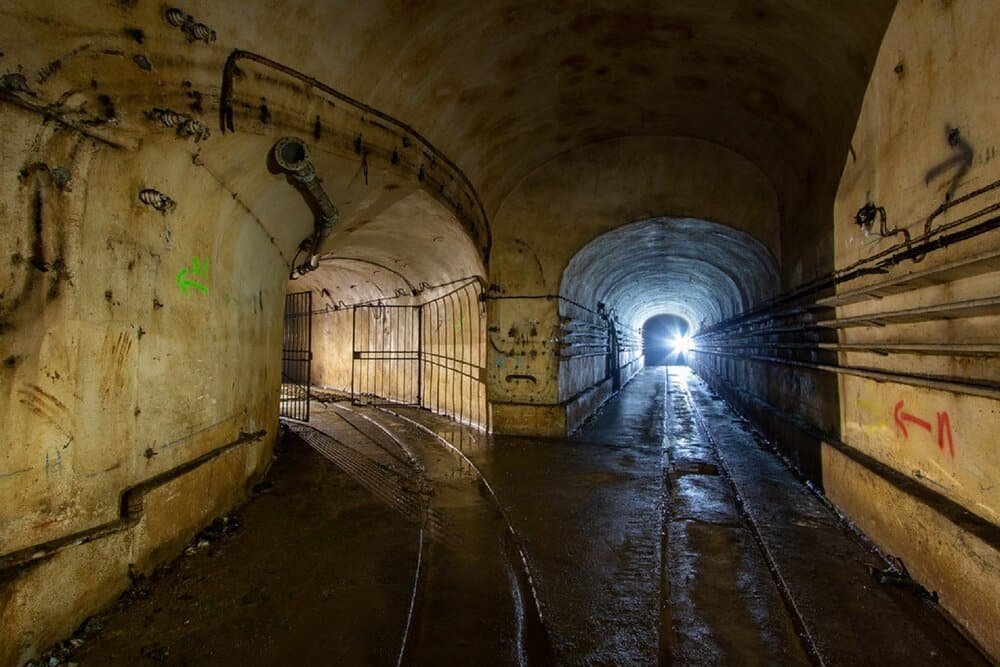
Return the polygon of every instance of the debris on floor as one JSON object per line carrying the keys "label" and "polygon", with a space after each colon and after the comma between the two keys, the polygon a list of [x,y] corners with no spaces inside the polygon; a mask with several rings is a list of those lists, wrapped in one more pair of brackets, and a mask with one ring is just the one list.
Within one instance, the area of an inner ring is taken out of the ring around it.
{"label": "debris on floor", "polygon": [[192,555],[216,542],[230,539],[240,527],[240,520],[235,514],[233,515],[216,518],[211,524],[196,535],[196,536],[184,551],[185,555]]}

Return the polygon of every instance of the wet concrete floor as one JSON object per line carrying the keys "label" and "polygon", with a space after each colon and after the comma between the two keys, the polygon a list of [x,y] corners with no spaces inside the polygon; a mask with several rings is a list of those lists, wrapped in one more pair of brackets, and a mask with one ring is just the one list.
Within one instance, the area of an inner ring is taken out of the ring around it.
{"label": "wet concrete floor", "polygon": [[316,404],[310,425],[294,424],[270,477],[274,487],[240,509],[240,529],[194,550],[125,597],[130,603],[100,619],[103,630],[86,638],[73,659],[85,665],[174,664],[514,665],[519,664],[623,665],[786,664],[986,664],[983,658],[914,590],[880,586],[868,571],[887,565],[814,494],[798,481],[752,430],[685,368],[645,369],[572,438],[561,440],[489,436],[414,408],[356,406],[333,400]]}
{"label": "wet concrete floor", "polygon": [[87,636],[70,660],[86,665],[365,665],[394,664],[400,651],[399,638],[406,623],[412,587],[412,575],[418,552],[416,527],[302,441],[287,437],[268,478],[273,485],[237,511],[239,527],[227,536],[194,541],[192,550],[125,594],[119,607],[89,623],[98,633],[84,627]]}

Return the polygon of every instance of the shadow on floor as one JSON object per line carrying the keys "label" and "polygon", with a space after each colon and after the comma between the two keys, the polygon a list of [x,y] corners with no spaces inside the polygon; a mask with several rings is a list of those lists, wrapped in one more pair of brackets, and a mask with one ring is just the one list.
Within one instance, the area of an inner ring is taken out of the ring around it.
{"label": "shadow on floor", "polygon": [[84,665],[278,665],[301,664],[395,665],[410,601],[417,545],[416,528],[292,434],[285,438],[269,478],[274,485],[239,509],[239,530],[195,548],[125,594],[126,610],[89,621],[104,629],[78,647],[74,660]]}

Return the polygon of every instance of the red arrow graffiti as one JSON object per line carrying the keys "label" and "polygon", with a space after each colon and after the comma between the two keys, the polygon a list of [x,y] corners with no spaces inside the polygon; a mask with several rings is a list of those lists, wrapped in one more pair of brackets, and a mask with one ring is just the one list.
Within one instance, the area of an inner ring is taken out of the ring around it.
{"label": "red arrow graffiti", "polygon": [[939,449],[943,451],[945,447],[945,441],[946,439],[950,455],[953,459],[955,454],[954,445],[949,416],[947,412],[937,412],[938,432],[938,443]]}
{"label": "red arrow graffiti", "polygon": [[895,404],[893,414],[895,422],[898,427],[902,432],[904,438],[908,438],[908,433],[905,422],[910,422],[924,429],[928,432],[932,432],[932,426],[930,422],[919,418],[913,415],[903,411],[904,401],[901,400]]}

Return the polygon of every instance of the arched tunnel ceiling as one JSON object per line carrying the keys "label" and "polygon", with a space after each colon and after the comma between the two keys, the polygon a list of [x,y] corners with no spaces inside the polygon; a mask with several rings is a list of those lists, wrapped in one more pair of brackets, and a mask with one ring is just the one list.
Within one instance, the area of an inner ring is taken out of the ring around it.
{"label": "arched tunnel ceiling", "polygon": [[499,0],[465,3],[428,0],[420,2],[296,3],[251,2],[249,8],[234,13],[225,4],[206,3],[198,10],[221,36],[244,34],[246,14],[267,30],[256,40],[233,45],[266,53],[418,128],[469,173],[491,214],[519,180],[553,156],[577,146],[617,136],[665,135],[697,137],[727,146],[759,165],[771,178],[785,207],[800,202],[817,182],[831,190],[843,164],[860,101],[895,0],[694,0],[566,3]]}
{"label": "arched tunnel ceiling", "polygon": [[361,220],[357,225],[343,225],[336,228],[330,243],[331,251],[321,255],[319,269],[290,284],[289,291],[315,289],[322,299],[315,306],[336,306],[374,300],[425,295],[430,296],[434,287],[444,283],[476,276],[484,278],[485,272],[474,245],[453,215],[422,190],[415,190],[369,219]]}
{"label": "arched tunnel ceiling", "polygon": [[[216,131],[197,160],[219,173],[220,186],[240,195],[266,228],[282,224],[285,195],[263,165],[265,153],[280,134],[315,136],[317,169],[348,217],[388,206],[410,188],[420,187],[416,173],[434,173],[435,157],[426,152],[414,157],[412,173],[388,168],[394,145],[377,146],[384,154],[349,148],[354,141],[375,136],[373,117],[347,126],[347,104],[318,100],[313,87],[241,61],[237,96],[238,128],[223,136],[211,116],[221,108],[225,61],[237,49],[255,52],[371,106],[358,109],[377,109],[416,129],[468,176],[491,218],[518,183],[561,154],[617,137],[689,137],[726,147],[756,165],[773,184],[782,215],[796,216],[802,203],[831,203],[869,74],[896,0],[674,0],[667,2],[596,0],[584,3],[485,0],[481,2],[374,0],[362,3],[246,0],[236,12],[229,3],[187,0],[183,8],[216,31],[216,42],[193,44],[164,20],[162,4],[115,1],[74,17],[56,0],[41,0],[23,12],[3,14],[20,26],[51,25],[54,37],[39,45],[25,28],[5,47],[35,78],[46,101],[102,95],[118,108],[114,123],[100,131],[140,144],[146,133],[159,131],[146,116],[152,107],[192,109]],[[112,54],[133,53],[139,43],[151,68],[108,66]],[[325,153],[335,144],[350,155],[339,168]],[[284,250],[301,241],[273,233]],[[450,173],[437,175],[442,184],[466,180]],[[452,193],[468,210],[479,205]],[[484,233],[480,249],[485,258],[489,243]],[[306,219],[292,222],[296,228],[309,226]],[[320,109],[327,125],[317,126]]]}
{"label": "arched tunnel ceiling", "polygon": [[776,261],[768,249],[751,235],[716,223],[688,218],[657,218],[627,225],[602,235],[580,250],[569,263],[563,275],[560,295],[584,304],[603,303],[614,309],[619,319],[637,330],[651,315],[674,314],[685,318],[695,329],[736,314],[773,294],[779,283]]}

